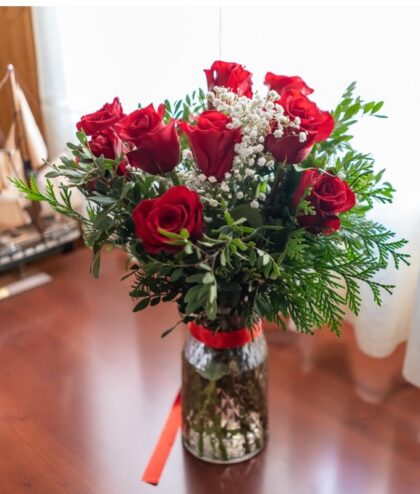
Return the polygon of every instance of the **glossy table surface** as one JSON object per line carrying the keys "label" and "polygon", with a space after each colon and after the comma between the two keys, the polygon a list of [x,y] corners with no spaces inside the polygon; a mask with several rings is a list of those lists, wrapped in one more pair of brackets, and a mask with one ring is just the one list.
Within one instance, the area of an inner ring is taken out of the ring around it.
{"label": "glossy table surface", "polygon": [[126,494],[145,493],[198,494],[202,493],[281,494],[400,494],[420,492],[420,390],[404,382],[401,376],[402,346],[388,359],[375,360],[364,356],[356,347],[351,328],[346,328],[340,340],[324,331],[314,337],[271,329],[266,331],[270,353],[270,382],[269,386],[270,436],[267,448],[258,456],[247,462],[227,467],[202,463],[184,451],[178,436],[159,485],[155,487],[141,482],[140,477],[158,437],[180,383],[180,353],[185,333],[182,327],[163,340],[159,334],[178,319],[173,305],[158,306],[141,313],[132,313],[127,283],[119,282],[124,269],[124,256],[116,251],[104,256],[101,280],[92,280],[88,271],[90,252],[80,249],[74,253],[45,260],[38,266],[53,276],[53,283],[0,302],[0,494]]}

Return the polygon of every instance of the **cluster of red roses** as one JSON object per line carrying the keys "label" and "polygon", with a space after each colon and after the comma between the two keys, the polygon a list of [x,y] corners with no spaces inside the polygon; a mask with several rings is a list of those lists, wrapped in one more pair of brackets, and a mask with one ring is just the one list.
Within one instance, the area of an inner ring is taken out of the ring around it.
{"label": "cluster of red roses", "polygon": [[[235,152],[235,144],[241,141],[240,128],[228,128],[231,119],[223,113],[213,110],[204,111],[194,122],[164,122],[165,106],[161,104],[157,110],[151,105],[125,115],[119,100],[115,98],[113,102],[106,104],[96,112],[83,116],[76,126],[90,137],[90,149],[94,155],[114,159],[122,154],[124,160],[118,165],[117,174],[125,175],[127,163],[150,174],[160,174],[172,171],[181,160],[180,145],[176,125],[187,137],[197,166],[206,177],[214,176],[219,182],[232,169]],[[299,163],[308,156],[314,144],[328,138],[334,127],[333,117],[327,112],[321,110],[306,97],[313,92],[300,77],[279,76],[269,72],[265,78],[265,84],[280,95],[277,103],[283,107],[285,115],[295,122],[299,122],[299,131],[305,133],[305,140],[300,139],[299,133],[288,127],[280,137],[275,136],[275,122],[271,133],[267,135],[264,143],[265,151],[271,153],[277,161],[288,163]],[[184,185],[169,190],[160,198],[144,200],[135,209],[133,216],[137,234],[142,239],[145,250],[151,253],[172,249],[167,245],[167,238],[159,234],[159,228],[178,233],[184,228],[188,230],[192,238],[200,238],[203,232],[202,206],[198,195]],[[300,215],[298,219],[301,225],[313,232],[331,233],[339,228],[340,224],[337,214],[349,210],[355,203],[354,194],[345,182],[334,176],[311,169],[304,172],[293,197],[292,206],[296,207],[308,187],[312,186],[308,199],[315,209],[315,215]],[[252,98],[252,74],[239,64],[217,61],[205,72],[210,92],[215,86],[225,87],[242,96]]]}
{"label": "cluster of red roses", "polygon": [[[105,104],[99,111],[83,116],[76,126],[91,137],[90,148],[95,155],[113,159],[123,150],[130,165],[152,174],[171,172],[180,161],[180,148],[178,135],[176,131],[176,123],[172,118],[166,125],[163,121],[166,106],[160,105],[156,111],[152,104],[142,109],[138,109],[126,116],[119,101],[116,97],[113,102]],[[313,92],[300,77],[277,76],[269,72],[265,78],[265,84],[280,95],[278,102],[284,109],[285,115],[294,121],[299,118],[299,127],[306,135],[306,140],[302,143],[297,132],[288,128],[284,134],[278,138],[272,133],[267,136],[265,143],[266,151],[270,152],[278,162],[299,163],[308,156],[314,144],[328,138],[334,127],[333,117],[327,112],[321,110],[306,96]],[[235,143],[240,142],[240,130],[225,127],[232,120],[222,112],[209,110],[199,115],[193,125],[187,122],[178,122],[181,129],[187,136],[197,165],[206,176],[213,176],[220,180],[232,167]],[[236,93],[252,98],[252,86],[251,73],[238,64],[217,61],[206,72],[209,91],[216,86],[227,87]],[[272,131],[276,130],[274,125]]]}

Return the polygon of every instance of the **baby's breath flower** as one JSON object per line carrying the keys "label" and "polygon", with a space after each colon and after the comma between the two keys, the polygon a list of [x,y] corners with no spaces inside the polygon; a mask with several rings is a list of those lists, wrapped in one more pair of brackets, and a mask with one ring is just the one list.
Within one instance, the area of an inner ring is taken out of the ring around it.
{"label": "baby's breath flower", "polygon": [[225,192],[229,192],[230,189],[229,188],[228,184],[226,182],[222,182],[221,185],[221,190]]}
{"label": "baby's breath flower", "polygon": [[193,157],[192,153],[190,149],[184,149],[182,153],[182,154],[184,160],[189,160],[193,158]]}
{"label": "baby's breath flower", "polygon": [[281,138],[283,134],[283,128],[281,127],[277,129],[273,132],[275,138]]}
{"label": "baby's breath flower", "polygon": [[252,202],[251,200],[250,206],[251,208],[258,209],[259,207],[259,202],[257,200],[253,200]]}
{"label": "baby's breath flower", "polygon": [[268,93],[267,98],[272,101],[276,101],[276,100],[280,99],[280,95],[274,90],[270,90]]}

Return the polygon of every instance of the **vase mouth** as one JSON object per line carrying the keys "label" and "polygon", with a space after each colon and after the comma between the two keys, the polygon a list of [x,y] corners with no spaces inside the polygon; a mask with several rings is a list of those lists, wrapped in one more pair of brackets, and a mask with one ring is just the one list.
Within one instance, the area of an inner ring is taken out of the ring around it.
{"label": "vase mouth", "polygon": [[260,320],[250,328],[240,328],[229,331],[216,330],[210,329],[200,325],[193,321],[188,324],[188,328],[192,336],[199,341],[208,346],[215,349],[225,349],[241,347],[253,342],[259,337],[262,332],[262,321]]}

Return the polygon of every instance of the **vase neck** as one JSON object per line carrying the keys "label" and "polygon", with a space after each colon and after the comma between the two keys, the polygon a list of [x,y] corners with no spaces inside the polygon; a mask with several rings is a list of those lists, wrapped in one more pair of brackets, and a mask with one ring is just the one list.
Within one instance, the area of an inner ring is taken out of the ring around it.
{"label": "vase neck", "polygon": [[188,327],[193,337],[210,347],[217,349],[225,349],[239,347],[243,346],[252,342],[258,337],[262,330],[262,322],[260,321],[251,328],[241,328],[230,331],[216,331],[204,327],[194,322],[189,323]]}

